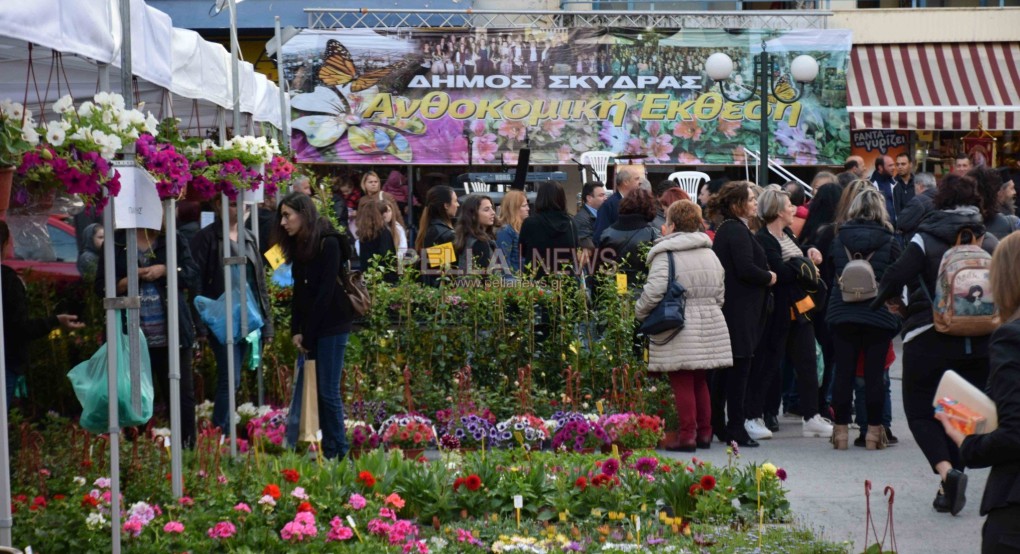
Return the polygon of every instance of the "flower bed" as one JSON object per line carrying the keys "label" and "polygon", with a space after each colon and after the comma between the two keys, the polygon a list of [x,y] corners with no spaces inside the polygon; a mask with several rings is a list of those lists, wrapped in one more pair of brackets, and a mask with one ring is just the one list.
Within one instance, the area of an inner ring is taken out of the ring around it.
{"label": "flower bed", "polygon": [[[375,450],[354,461],[319,463],[291,452],[271,456],[256,449],[231,462],[217,432],[203,430],[195,449],[184,456],[185,497],[173,499],[168,482],[169,463],[161,443],[142,437],[122,444],[122,538],[125,552],[233,551],[240,552],[465,552],[506,551],[529,543],[535,552],[689,549],[747,539],[742,529],[756,528],[759,504],[766,522],[786,522],[791,517],[782,484],[783,472],[771,464],[717,467],[699,461],[662,458],[651,452],[615,456],[498,450],[465,454],[447,453],[433,461],[404,460],[398,454]],[[36,437],[18,449],[14,486],[15,545],[32,545],[37,552],[108,551],[110,547],[110,483],[103,441],[93,441],[66,421],[51,418],[40,428],[25,428],[23,435]],[[806,539],[811,552],[843,552],[840,548]],[[738,527],[737,531],[719,531],[718,524]],[[519,522],[514,497],[520,500]]]}

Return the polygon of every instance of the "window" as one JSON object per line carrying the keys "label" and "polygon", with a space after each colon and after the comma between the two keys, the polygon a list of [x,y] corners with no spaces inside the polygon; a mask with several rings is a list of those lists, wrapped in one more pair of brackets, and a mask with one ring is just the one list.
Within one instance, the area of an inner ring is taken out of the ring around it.
{"label": "window", "polygon": [[47,227],[55,255],[56,261],[69,262],[76,262],[78,255],[77,243],[75,237],[61,229],[52,225],[48,225]]}

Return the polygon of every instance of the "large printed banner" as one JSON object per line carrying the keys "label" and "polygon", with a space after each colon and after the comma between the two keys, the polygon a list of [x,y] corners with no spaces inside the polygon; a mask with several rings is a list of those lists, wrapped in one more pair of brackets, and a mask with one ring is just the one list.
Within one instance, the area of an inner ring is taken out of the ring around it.
{"label": "large printed banner", "polygon": [[[387,164],[515,164],[519,149],[529,144],[532,164],[561,164],[595,149],[645,157],[645,164],[743,164],[748,161],[745,148],[758,151],[761,103],[753,94],[755,58],[764,45],[772,55],[775,95],[770,95],[765,112],[770,131],[770,155],[784,164],[842,164],[850,150],[849,118],[846,109],[846,73],[851,43],[849,30],[803,30],[769,33],[712,30],[585,29],[449,29],[304,31],[284,46],[284,72],[295,94],[292,100],[292,145],[299,162]],[[728,101],[703,71],[704,59],[717,50],[727,53],[735,62],[734,76],[727,84]],[[799,87],[789,77],[788,64],[800,53],[816,57],[821,69],[815,82],[794,102]]]}

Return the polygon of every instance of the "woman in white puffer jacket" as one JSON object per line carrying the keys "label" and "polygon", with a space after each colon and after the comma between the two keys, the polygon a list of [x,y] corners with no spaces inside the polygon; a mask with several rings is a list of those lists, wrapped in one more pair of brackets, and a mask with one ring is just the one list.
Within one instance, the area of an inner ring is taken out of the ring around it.
{"label": "woman in white puffer jacket", "polygon": [[707,381],[707,370],[732,366],[732,356],[728,330],[722,310],[724,298],[724,269],[712,249],[711,239],[703,232],[703,221],[700,207],[688,200],[679,200],[666,210],[665,236],[655,241],[647,256],[648,278],[636,307],[636,317],[642,321],[654,310],[664,295],[668,282],[670,255],[674,263],[675,280],[686,289],[685,326],[674,338],[660,345],[673,331],[651,337],[649,356],[649,372],[667,372],[674,395],[679,422],[679,441],[665,445],[666,450],[692,452],[699,448],[709,448],[712,436],[710,399]]}

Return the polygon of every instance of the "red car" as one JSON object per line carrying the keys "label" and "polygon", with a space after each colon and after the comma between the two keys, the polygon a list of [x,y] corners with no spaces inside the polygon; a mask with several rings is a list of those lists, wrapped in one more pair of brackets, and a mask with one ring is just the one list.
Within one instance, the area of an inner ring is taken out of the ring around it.
{"label": "red car", "polygon": [[43,239],[43,230],[34,227],[27,217],[9,216],[8,221],[14,240],[15,250],[13,258],[3,260],[4,264],[14,269],[26,280],[48,281],[63,284],[79,281],[81,277],[77,269],[78,245],[74,226],[58,216],[50,215],[47,220],[45,228],[45,235],[48,240]]}

